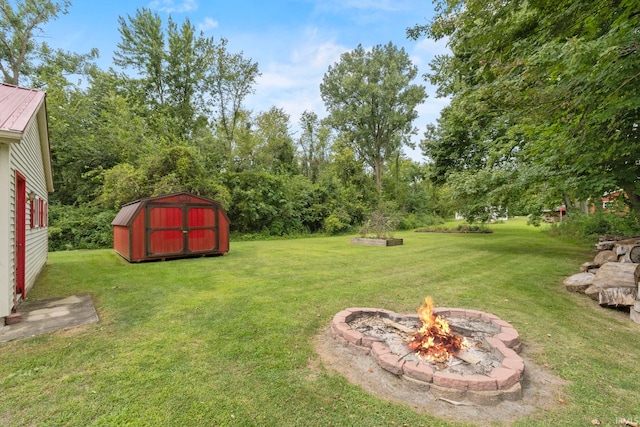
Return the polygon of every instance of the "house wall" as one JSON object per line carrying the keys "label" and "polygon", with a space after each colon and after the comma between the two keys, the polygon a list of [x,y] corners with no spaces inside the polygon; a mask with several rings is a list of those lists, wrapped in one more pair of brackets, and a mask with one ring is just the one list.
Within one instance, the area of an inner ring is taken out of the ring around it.
{"label": "house wall", "polygon": [[13,232],[13,222],[9,219],[12,214],[12,207],[11,200],[13,191],[15,176],[11,177],[9,157],[10,149],[9,144],[0,142],[0,252],[0,317],[6,317],[10,312],[13,302],[13,291],[15,287],[15,270],[13,262],[13,246],[10,245],[10,236]]}
{"label": "house wall", "polygon": [[[8,170],[1,170],[8,183],[9,190],[7,200],[9,224],[8,230],[5,230],[8,245],[4,245],[8,250],[8,262],[5,270],[8,274],[9,280],[0,287],[0,317],[7,316],[13,307],[15,284],[15,214],[16,210],[15,175],[17,171],[26,177],[27,194],[32,190],[37,197],[48,202],[48,195],[43,164],[43,154],[39,138],[38,123],[35,115],[23,135],[22,140],[18,143],[12,143],[8,145]],[[27,293],[33,286],[38,276],[46,263],[48,256],[48,227],[31,228],[31,211],[27,201],[26,214],[25,268],[25,288]]]}

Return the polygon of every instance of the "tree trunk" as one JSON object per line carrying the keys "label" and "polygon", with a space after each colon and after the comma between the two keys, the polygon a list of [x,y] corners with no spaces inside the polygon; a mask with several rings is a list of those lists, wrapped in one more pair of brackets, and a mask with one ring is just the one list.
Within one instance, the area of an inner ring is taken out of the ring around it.
{"label": "tree trunk", "polygon": [[376,158],[375,161],[374,172],[376,185],[380,196],[381,198],[382,192],[382,178],[383,160],[380,158]]}
{"label": "tree trunk", "polygon": [[589,203],[586,201],[581,201],[580,203],[579,201],[580,211],[585,214],[589,214]]}
{"label": "tree trunk", "polygon": [[568,211],[572,210],[574,206],[573,205],[570,195],[566,193],[563,193],[563,198],[565,206],[567,210]]}
{"label": "tree trunk", "polygon": [[635,193],[635,187],[633,186],[626,186],[623,188],[627,196],[627,200],[631,208],[636,214],[636,215],[640,213],[640,195]]}
{"label": "tree trunk", "polygon": [[640,264],[640,244],[636,243],[637,244],[633,244],[626,246],[619,246],[616,248],[619,252],[618,257],[620,262],[629,263],[633,263]]}

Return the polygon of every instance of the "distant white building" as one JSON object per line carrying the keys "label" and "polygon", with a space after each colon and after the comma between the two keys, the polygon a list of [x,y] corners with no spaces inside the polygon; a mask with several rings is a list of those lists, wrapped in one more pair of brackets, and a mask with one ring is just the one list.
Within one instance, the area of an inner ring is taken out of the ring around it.
{"label": "distant white building", "polygon": [[53,183],[45,97],[45,92],[0,83],[0,326],[2,322],[11,323],[20,319],[16,312],[18,305],[33,285],[46,263],[48,255],[48,193],[53,191]]}

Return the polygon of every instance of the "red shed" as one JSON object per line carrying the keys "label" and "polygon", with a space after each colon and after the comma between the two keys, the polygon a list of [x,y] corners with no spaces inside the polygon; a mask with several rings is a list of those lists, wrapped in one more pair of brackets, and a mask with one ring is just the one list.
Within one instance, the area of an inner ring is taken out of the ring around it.
{"label": "red shed", "polygon": [[229,221],[225,211],[218,202],[189,193],[183,192],[168,195],[141,199],[124,205],[112,222],[114,237],[114,251],[130,262],[208,255],[220,255],[229,251]]}

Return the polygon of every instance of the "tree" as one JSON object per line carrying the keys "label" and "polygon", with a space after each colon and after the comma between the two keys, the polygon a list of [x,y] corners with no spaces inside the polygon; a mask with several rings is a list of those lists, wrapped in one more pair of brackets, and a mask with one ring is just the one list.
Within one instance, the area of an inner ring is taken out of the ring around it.
{"label": "tree", "polygon": [[553,196],[556,204],[563,198],[571,208],[571,201],[602,197],[603,193],[623,188],[629,197],[628,201],[636,210],[640,210],[640,139],[637,118],[640,114],[640,92],[636,90],[640,76],[640,44],[637,30],[640,20],[636,2],[625,0],[534,2],[506,2],[495,0],[453,0],[438,2],[438,13],[430,24],[414,26],[407,34],[414,39],[424,35],[436,39],[447,37],[452,54],[437,57],[431,64],[433,72],[429,77],[438,87],[439,95],[452,96],[452,102],[440,117],[437,127],[430,129],[422,146],[424,154],[434,160],[437,176],[447,176],[453,187],[463,190],[470,197],[526,203],[534,210]]}
{"label": "tree", "polygon": [[117,49],[114,53],[114,64],[127,69],[131,68],[139,73],[148,100],[160,105],[164,104],[167,90],[165,40],[160,16],[145,8],[136,10],[136,17],[127,16],[127,18],[120,16],[118,20],[121,40],[117,45]]}
{"label": "tree", "polygon": [[296,172],[295,155],[295,148],[290,132],[289,116],[283,109],[272,107],[269,110],[258,115],[255,121],[256,123],[254,135],[257,143],[257,155],[259,165],[264,169],[275,174],[290,175]]}
{"label": "tree", "polygon": [[227,40],[223,39],[215,46],[215,64],[207,75],[206,82],[207,91],[210,95],[217,110],[217,115],[214,119],[226,142],[229,158],[229,163],[231,166],[236,133],[239,121],[243,118],[242,105],[246,97],[254,92],[254,87],[256,80],[260,75],[257,63],[243,57],[241,53],[230,53],[227,49]]}
{"label": "tree", "polygon": [[208,109],[206,105],[203,93],[205,89],[205,77],[214,62],[215,51],[213,39],[195,35],[195,29],[188,19],[179,27],[169,18],[168,29],[168,43],[167,74],[169,101],[180,129],[183,129],[183,137],[192,137],[195,130],[206,125],[206,117]]}
{"label": "tree", "polygon": [[0,67],[5,82],[11,84],[18,85],[20,76],[30,64],[33,55],[39,45],[33,40],[35,31],[40,30],[42,25],[52,19],[56,19],[59,13],[66,13],[70,2],[65,0],[62,4],[46,0],[37,1],[33,0],[27,0],[12,7],[8,0],[0,0]]}
{"label": "tree", "polygon": [[299,121],[302,132],[298,142],[301,151],[300,156],[300,161],[302,169],[302,173],[313,182],[317,182],[323,164],[329,161],[328,154],[330,145],[331,131],[329,127],[319,119],[316,113],[304,110]]}
{"label": "tree", "polygon": [[187,18],[179,27],[170,17],[165,32],[160,16],[148,9],[143,8],[136,11],[136,16],[119,17],[119,31],[121,35],[114,58],[114,65],[137,71],[138,76],[128,80],[140,93],[137,97],[140,104],[148,108],[148,118],[159,135],[172,137],[177,143],[192,136],[195,131],[206,124],[206,108],[202,93],[205,88],[205,76],[214,66],[215,49],[213,39],[196,34],[194,27]]}
{"label": "tree", "polygon": [[360,45],[353,51],[344,53],[339,62],[329,67],[320,86],[322,98],[330,114],[330,123],[352,143],[357,153],[373,170],[378,191],[382,192],[382,173],[385,162],[408,142],[408,136],[417,132],[412,126],[413,121],[417,116],[416,106],[423,102],[427,95],[423,86],[410,83],[417,75],[417,68],[413,65],[404,49],[399,49],[389,42],[386,46],[378,45],[367,51]]}
{"label": "tree", "polygon": [[88,54],[80,55],[60,50],[53,50],[44,42],[40,43],[34,39],[43,32],[42,28],[47,22],[57,19],[60,14],[66,14],[71,3],[67,0],[56,2],[48,0],[24,0],[17,2],[13,7],[8,0],[0,0],[0,69],[5,83],[19,85],[21,78],[26,77],[37,81],[41,84],[46,78],[42,74],[56,72],[62,76],[62,72],[87,74],[93,68],[90,61],[98,57],[98,52],[95,48]]}

